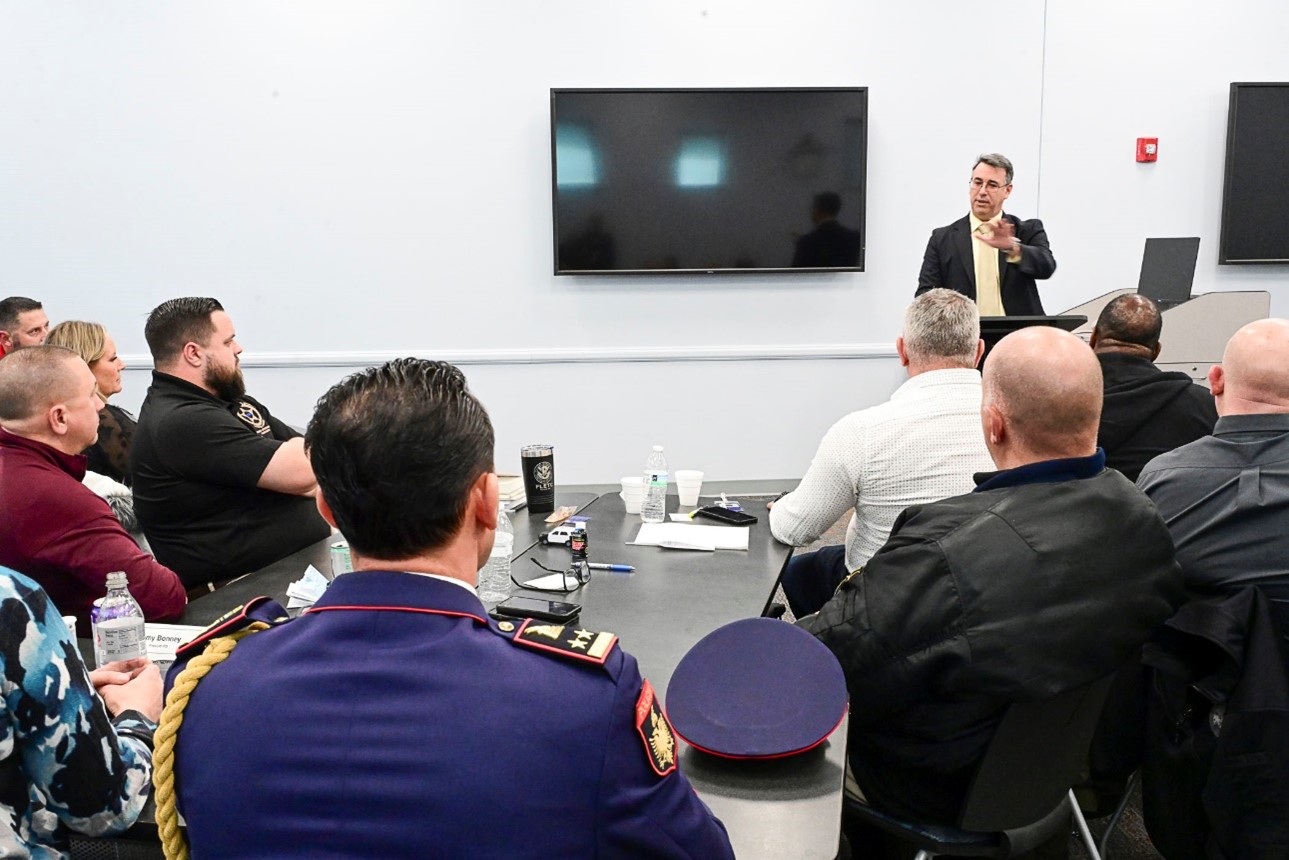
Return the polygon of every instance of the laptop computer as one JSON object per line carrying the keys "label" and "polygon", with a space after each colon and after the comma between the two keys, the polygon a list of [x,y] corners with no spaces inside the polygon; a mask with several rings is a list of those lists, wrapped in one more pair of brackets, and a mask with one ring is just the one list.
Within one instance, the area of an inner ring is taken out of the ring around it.
{"label": "laptop computer", "polygon": [[1153,299],[1161,311],[1174,307],[1190,299],[1200,240],[1199,236],[1176,238],[1146,238],[1137,293]]}

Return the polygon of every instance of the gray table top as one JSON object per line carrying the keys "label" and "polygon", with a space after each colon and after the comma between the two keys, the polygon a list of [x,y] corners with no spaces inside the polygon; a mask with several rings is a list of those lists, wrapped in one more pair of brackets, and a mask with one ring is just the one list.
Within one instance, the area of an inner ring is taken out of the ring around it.
{"label": "gray table top", "polygon": [[[226,612],[258,596],[269,596],[286,606],[286,588],[302,576],[310,563],[325,576],[331,579],[330,545],[343,538],[337,534],[319,541],[255,572],[234,581],[212,594],[202,596],[190,601],[183,616],[175,623],[198,625],[211,624]],[[551,527],[544,522],[545,514],[531,513],[526,508],[509,515],[515,531],[515,553],[521,552],[536,543],[541,532]],[[585,491],[559,491],[556,495],[556,505],[576,505],[581,509],[595,501],[597,493]]]}
{"label": "gray table top", "polygon": [[[748,550],[690,551],[631,545],[641,523],[640,516],[626,513],[621,497],[609,488],[587,509],[589,561],[635,565],[631,575],[593,570],[591,582],[565,597],[518,589],[514,592],[581,603],[580,623],[589,629],[613,631],[664,700],[672,671],[691,647],[714,629],[737,619],[760,616],[769,604],[781,570],[792,551],[772,537],[763,500],[744,505],[759,521],[750,527]],[[755,762],[726,760],[685,747],[680,757],[680,766],[703,799],[727,827],[737,857],[834,858],[838,848],[847,728],[845,719],[828,741],[811,752],[787,759]],[[514,577],[522,582],[544,573],[526,560],[532,556],[551,569],[563,569],[570,557],[568,547],[535,545],[512,562]],[[741,486],[715,485],[710,489],[731,493],[774,489],[762,481]],[[668,497],[668,512],[685,511],[674,495]],[[791,678],[783,679],[782,695],[794,695]]]}
{"label": "gray table top", "polygon": [[[734,620],[762,615],[771,598],[781,570],[792,550],[774,540],[769,529],[764,503],[747,506],[760,519],[750,529],[748,550],[688,551],[630,544],[641,526],[640,516],[626,514],[622,499],[616,493],[603,495],[587,508],[589,561],[635,565],[635,573],[626,574],[592,570],[590,583],[568,595],[546,595],[518,588],[515,593],[581,603],[581,626],[615,633],[625,649],[637,657],[643,672],[663,699],[672,671],[689,649],[712,630]],[[564,570],[572,556],[566,545],[536,545],[517,555],[512,563],[513,577],[521,582],[546,574],[528,560],[533,557],[550,569]],[[668,496],[668,513],[682,510],[675,495]]]}

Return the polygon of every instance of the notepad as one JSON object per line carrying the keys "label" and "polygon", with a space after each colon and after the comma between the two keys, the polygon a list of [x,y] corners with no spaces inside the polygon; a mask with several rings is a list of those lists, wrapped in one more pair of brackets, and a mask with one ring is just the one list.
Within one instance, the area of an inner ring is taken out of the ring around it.
{"label": "notepad", "polygon": [[671,523],[643,523],[632,543],[638,545],[661,546],[668,544],[679,546],[689,546],[698,549],[748,550],[749,529],[745,527],[714,526],[693,524]]}

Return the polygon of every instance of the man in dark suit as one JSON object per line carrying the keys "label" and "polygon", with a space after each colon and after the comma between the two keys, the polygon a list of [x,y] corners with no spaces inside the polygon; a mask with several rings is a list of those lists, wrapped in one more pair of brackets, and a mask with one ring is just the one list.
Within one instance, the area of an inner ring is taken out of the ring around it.
{"label": "man in dark suit", "polygon": [[1022,315],[1044,315],[1037,289],[1036,281],[1048,279],[1057,267],[1042,223],[1039,219],[1023,220],[1002,212],[1002,206],[1012,190],[1013,166],[1007,158],[996,152],[978,156],[970,181],[970,214],[949,225],[934,230],[927,245],[916,294],[938,287],[953,289],[976,300],[981,316]]}
{"label": "man in dark suit", "polygon": [[841,197],[833,192],[823,192],[815,196],[812,203],[812,221],[816,226],[812,231],[800,237],[797,241],[792,263],[792,267],[853,267],[858,265],[861,251],[861,235],[859,231],[846,228],[836,221],[842,205]]}

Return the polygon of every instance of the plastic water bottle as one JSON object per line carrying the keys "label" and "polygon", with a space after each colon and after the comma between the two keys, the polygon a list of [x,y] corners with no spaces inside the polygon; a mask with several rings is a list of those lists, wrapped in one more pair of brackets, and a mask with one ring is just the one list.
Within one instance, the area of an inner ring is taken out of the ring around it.
{"label": "plastic water bottle", "polygon": [[145,620],[141,608],[128,589],[127,574],[122,571],[107,573],[107,594],[100,607],[93,628],[96,662],[100,666],[110,662],[147,656],[145,633]]}
{"label": "plastic water bottle", "polygon": [[662,445],[654,445],[650,454],[645,462],[643,476],[644,490],[641,508],[641,520],[646,523],[660,523],[666,520],[666,499],[668,483],[668,468]]}
{"label": "plastic water bottle", "polygon": [[493,547],[489,558],[478,578],[480,599],[491,608],[510,596],[512,590],[511,571],[511,560],[513,552],[514,538],[513,527],[506,513],[505,504],[499,505],[497,528],[495,534]]}

